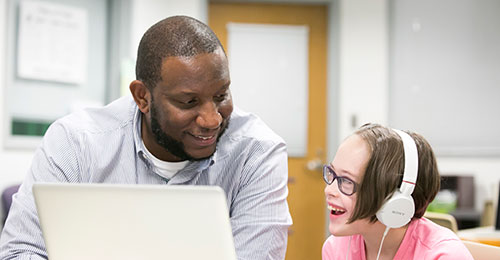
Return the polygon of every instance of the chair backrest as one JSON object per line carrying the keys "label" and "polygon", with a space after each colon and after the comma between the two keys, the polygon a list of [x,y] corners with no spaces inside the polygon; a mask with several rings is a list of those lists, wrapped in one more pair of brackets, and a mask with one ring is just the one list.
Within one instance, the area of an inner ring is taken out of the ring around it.
{"label": "chair backrest", "polygon": [[2,193],[2,202],[4,215],[2,220],[3,222],[4,224],[7,218],[10,207],[12,203],[12,197],[18,190],[20,186],[21,185],[14,185],[6,188]]}
{"label": "chair backrest", "polygon": [[425,217],[430,220],[437,224],[445,227],[451,230],[456,233],[458,230],[458,228],[456,220],[452,215],[444,213],[441,213],[426,211],[424,215],[424,217]]}
{"label": "chair backrest", "polygon": [[475,260],[483,260],[500,259],[500,247],[489,245],[471,241],[463,240],[462,241],[467,248],[470,252]]}

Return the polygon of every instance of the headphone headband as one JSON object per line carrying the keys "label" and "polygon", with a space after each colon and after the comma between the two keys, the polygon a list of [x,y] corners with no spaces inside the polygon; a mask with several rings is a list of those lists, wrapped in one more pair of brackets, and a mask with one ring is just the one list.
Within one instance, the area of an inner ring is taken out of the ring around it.
{"label": "headphone headband", "polygon": [[407,195],[411,195],[414,189],[416,183],[418,171],[418,153],[416,144],[413,138],[408,134],[400,130],[393,129],[401,138],[403,142],[405,162],[403,180],[400,189],[400,193]]}
{"label": "headphone headband", "polygon": [[405,163],[404,167],[403,180],[399,191],[395,191],[383,204],[376,214],[378,220],[387,227],[386,231],[390,228],[398,228],[403,226],[410,222],[415,212],[415,207],[413,199],[411,195],[414,189],[418,172],[418,153],[416,143],[410,135],[402,131],[395,129],[393,129],[402,139],[404,150],[404,157]]}

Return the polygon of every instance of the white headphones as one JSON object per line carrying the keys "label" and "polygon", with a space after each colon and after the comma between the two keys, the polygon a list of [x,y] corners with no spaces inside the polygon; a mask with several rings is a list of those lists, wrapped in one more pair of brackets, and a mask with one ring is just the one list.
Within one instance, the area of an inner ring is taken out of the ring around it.
{"label": "white headphones", "polygon": [[413,199],[411,195],[415,187],[418,173],[418,153],[416,143],[410,135],[400,130],[392,129],[402,138],[404,149],[404,156],[405,160],[403,180],[399,191],[395,191],[393,195],[389,197],[376,214],[377,219],[383,224],[389,228],[399,228],[409,223],[415,212],[415,207]]}

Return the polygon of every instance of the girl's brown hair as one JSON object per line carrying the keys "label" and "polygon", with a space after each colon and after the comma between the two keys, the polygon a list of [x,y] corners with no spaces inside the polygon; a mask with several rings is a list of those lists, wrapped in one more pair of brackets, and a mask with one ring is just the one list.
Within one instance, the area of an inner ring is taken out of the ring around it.
{"label": "girl's brown hair", "polygon": [[[375,215],[389,196],[399,189],[402,182],[404,167],[404,150],[402,141],[397,133],[391,129],[377,124],[365,124],[354,133],[358,135],[368,143],[371,155],[366,168],[365,173],[359,185],[356,203],[354,211],[349,223],[359,219],[369,218],[371,222],[375,222],[377,219]],[[415,205],[415,212],[413,218],[421,218],[424,214],[429,203],[433,200],[440,188],[440,178],[435,157],[432,149],[428,142],[419,134],[407,132],[414,140],[417,146],[418,154],[418,175],[415,188],[412,194]]]}

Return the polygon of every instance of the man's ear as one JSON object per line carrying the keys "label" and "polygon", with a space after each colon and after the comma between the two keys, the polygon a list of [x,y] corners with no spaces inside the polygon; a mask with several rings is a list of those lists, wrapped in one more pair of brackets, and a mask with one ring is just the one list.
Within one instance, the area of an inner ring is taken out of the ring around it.
{"label": "man's ear", "polygon": [[150,91],[142,81],[138,80],[133,80],[130,84],[129,88],[134,99],[139,108],[142,113],[147,114],[149,111],[150,107],[151,93]]}

